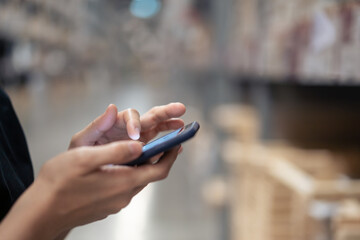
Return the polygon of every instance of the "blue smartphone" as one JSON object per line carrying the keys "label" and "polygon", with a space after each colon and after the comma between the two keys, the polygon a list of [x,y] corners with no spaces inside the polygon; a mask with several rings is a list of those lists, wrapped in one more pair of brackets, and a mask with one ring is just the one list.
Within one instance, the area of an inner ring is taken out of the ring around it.
{"label": "blue smartphone", "polygon": [[186,141],[195,136],[200,127],[198,122],[195,121],[191,123],[168,134],[164,135],[164,136],[152,141],[144,146],[142,150],[143,151],[142,155],[138,158],[124,165],[131,166],[140,165],[144,163],[152,157],[163,152],[167,151],[176,146]]}

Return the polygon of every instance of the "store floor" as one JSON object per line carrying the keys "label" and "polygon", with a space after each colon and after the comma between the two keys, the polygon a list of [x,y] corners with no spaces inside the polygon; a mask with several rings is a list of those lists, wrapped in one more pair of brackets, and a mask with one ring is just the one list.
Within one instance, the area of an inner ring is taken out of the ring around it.
{"label": "store floor", "polygon": [[[89,123],[92,119],[101,114],[110,103],[114,103],[121,109],[132,107],[143,113],[153,106],[174,101],[181,101],[188,105],[188,110],[185,116],[185,121],[191,121],[201,117],[196,94],[191,90],[185,95],[179,94],[178,89],[172,90],[173,86],[165,82],[151,83],[131,81],[117,83],[112,82],[74,83],[70,84],[62,83],[45,84],[41,82],[34,83],[22,90],[8,89],[27,136],[36,174],[37,174],[42,164],[53,156],[66,150],[71,136]],[[116,240],[120,239],[139,240],[216,240],[221,239],[221,222],[219,218],[219,211],[205,203],[202,194],[202,187],[211,170],[200,166],[194,156],[200,156],[199,152],[194,152],[195,142],[184,145],[184,153],[179,157],[172,170],[169,177],[164,181],[148,185],[146,189],[133,199],[130,205],[119,213],[99,222],[76,228],[70,234],[67,239],[72,240],[93,240],[97,239]]]}

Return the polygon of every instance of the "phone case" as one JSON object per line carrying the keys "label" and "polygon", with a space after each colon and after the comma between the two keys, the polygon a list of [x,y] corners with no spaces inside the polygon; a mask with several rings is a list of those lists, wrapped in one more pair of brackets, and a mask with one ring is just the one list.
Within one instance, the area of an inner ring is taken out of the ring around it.
{"label": "phone case", "polygon": [[124,165],[131,166],[140,165],[144,163],[149,159],[154,156],[160,153],[167,151],[176,146],[188,140],[194,136],[200,127],[198,122],[194,121],[184,127],[174,131],[149,143],[143,147],[143,151],[142,155],[138,158]]}

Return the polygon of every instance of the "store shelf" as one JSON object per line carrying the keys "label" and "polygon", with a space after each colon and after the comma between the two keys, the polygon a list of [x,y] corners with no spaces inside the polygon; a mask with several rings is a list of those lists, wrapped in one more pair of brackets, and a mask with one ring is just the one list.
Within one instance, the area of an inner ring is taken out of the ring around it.
{"label": "store shelf", "polygon": [[[284,81],[290,79],[306,84],[312,83],[319,84],[345,84],[354,82],[359,83],[360,79],[360,72],[358,65],[360,58],[360,4],[356,1],[337,1],[333,0],[327,1],[307,1],[301,0],[283,1],[244,0],[234,2],[232,28],[228,53],[228,71],[245,73],[267,77],[270,81],[280,79]],[[290,78],[286,76],[295,76]]]}

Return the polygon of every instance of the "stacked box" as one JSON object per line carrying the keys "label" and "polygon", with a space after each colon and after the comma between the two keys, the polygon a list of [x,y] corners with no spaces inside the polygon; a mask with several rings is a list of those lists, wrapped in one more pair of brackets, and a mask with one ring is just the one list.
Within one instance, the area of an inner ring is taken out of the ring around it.
{"label": "stacked box", "polygon": [[360,200],[360,181],[352,177],[355,159],[359,159],[358,151],[348,151],[320,149],[302,149],[290,145],[285,142],[263,142],[256,138],[258,130],[256,116],[256,112],[248,106],[227,105],[214,110],[214,119],[221,113],[224,117],[233,112],[232,120],[223,121],[219,126],[227,132],[229,137],[222,149],[222,158],[224,159],[228,175],[227,186],[228,203],[230,208],[231,238],[235,240],[250,239],[262,240],[297,239],[350,239],[341,236],[347,235],[360,237],[355,230],[345,230],[349,229],[360,228],[360,221],[348,221],[346,217],[341,217],[341,206],[346,199],[355,199]]}

